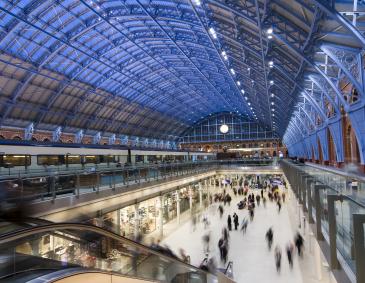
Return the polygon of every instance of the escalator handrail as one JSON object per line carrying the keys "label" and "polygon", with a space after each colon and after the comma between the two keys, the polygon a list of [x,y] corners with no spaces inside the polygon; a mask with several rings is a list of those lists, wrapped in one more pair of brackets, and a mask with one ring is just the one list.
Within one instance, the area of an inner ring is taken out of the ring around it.
{"label": "escalator handrail", "polygon": [[11,232],[0,235],[0,246],[8,243],[14,241],[30,236],[41,233],[48,232],[53,232],[56,230],[80,230],[92,232],[105,236],[124,243],[149,253],[179,264],[184,266],[190,269],[198,270],[203,273],[212,275],[212,274],[195,266],[192,265],[154,250],[146,246],[121,236],[112,232],[96,226],[86,224],[70,223],[53,223],[44,225],[31,227],[24,229]]}

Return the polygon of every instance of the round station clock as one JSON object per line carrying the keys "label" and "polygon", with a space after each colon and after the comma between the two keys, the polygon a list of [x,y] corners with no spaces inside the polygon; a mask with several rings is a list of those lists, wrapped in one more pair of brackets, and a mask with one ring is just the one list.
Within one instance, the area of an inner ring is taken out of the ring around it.
{"label": "round station clock", "polygon": [[226,134],[229,130],[229,129],[228,125],[224,124],[220,126],[220,132],[224,134]]}

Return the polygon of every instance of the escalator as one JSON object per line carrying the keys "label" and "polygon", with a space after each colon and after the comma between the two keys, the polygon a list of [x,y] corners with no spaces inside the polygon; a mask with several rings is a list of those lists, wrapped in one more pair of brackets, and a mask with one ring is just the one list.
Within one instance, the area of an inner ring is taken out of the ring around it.
{"label": "escalator", "polygon": [[[143,282],[204,283],[218,282],[217,276],[181,261],[177,258],[165,254],[98,227],[84,224],[66,223],[46,223],[39,225],[33,225],[5,233],[0,236],[0,282],[55,282],[65,277],[77,274],[90,273],[101,275],[106,275],[110,278],[121,277],[139,279]],[[114,282],[119,280],[109,279]]]}

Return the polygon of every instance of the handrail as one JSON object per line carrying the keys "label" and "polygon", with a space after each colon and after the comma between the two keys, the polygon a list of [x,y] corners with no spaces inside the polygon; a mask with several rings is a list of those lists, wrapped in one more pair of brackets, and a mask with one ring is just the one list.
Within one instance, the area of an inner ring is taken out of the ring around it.
{"label": "handrail", "polygon": [[118,241],[125,243],[145,252],[152,254],[173,262],[184,265],[186,267],[191,269],[195,269],[207,274],[211,274],[210,273],[197,267],[172,257],[170,257],[136,242],[109,231],[96,226],[86,224],[68,223],[54,223],[40,226],[32,227],[7,233],[0,235],[0,246],[8,243],[14,241],[37,234],[41,233],[50,232],[54,232],[57,230],[81,230],[86,231],[93,232],[112,239]]}
{"label": "handrail", "polygon": [[227,273],[229,268],[233,266],[233,261],[229,261],[226,268],[224,272],[225,276]]}

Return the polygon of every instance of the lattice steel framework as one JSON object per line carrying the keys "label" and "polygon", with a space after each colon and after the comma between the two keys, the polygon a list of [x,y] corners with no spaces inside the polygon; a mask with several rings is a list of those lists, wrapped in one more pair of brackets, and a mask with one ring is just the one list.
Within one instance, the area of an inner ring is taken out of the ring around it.
{"label": "lattice steel framework", "polygon": [[[353,1],[340,2],[316,0],[177,0],[173,1],[139,0],[57,0],[0,1],[0,126],[8,126],[38,129],[78,133],[81,129],[85,134],[112,136],[116,134],[175,140],[196,122],[212,113],[234,112],[249,120],[257,120],[263,128],[268,128],[280,136],[293,151],[302,150],[294,146],[325,125],[330,125],[343,109],[348,112],[355,103],[361,108],[364,94],[362,56],[365,40],[363,34],[363,5],[359,2],[354,13]],[[349,90],[343,87],[346,83],[357,91]]]}

